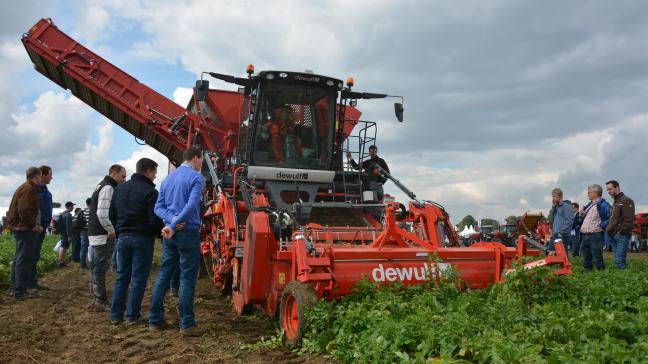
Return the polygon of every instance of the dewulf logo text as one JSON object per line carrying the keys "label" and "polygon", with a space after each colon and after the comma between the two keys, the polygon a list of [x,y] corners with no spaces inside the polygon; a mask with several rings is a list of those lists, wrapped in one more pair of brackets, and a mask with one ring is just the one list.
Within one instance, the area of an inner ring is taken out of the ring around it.
{"label": "dewulf logo text", "polygon": [[306,77],[298,75],[297,75],[293,78],[296,80],[311,82],[319,82],[321,78],[312,76],[310,77]]}
{"label": "dewulf logo text", "polygon": [[400,281],[412,281],[410,280],[422,281],[429,278],[430,274],[436,272],[436,266],[438,265],[440,273],[445,271],[451,266],[447,263],[441,263],[431,266],[426,262],[422,267],[390,267],[386,268],[381,264],[376,268],[373,269],[371,275],[374,282],[384,282],[386,281],[391,282],[399,280]]}
{"label": "dewulf logo text", "polygon": [[308,173],[303,173],[299,172],[293,173],[287,173],[283,172],[279,171],[281,172],[277,172],[276,177],[277,179],[298,180],[308,180]]}

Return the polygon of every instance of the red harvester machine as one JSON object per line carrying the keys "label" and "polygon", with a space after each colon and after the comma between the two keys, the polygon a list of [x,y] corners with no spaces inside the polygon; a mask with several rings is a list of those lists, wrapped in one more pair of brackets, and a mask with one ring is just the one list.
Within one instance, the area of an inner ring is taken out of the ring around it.
{"label": "red harvester machine", "polygon": [[[265,71],[254,74],[253,66],[248,66],[246,78],[207,72],[197,81],[190,104],[184,108],[141,83],[60,31],[50,20],[42,19],[23,36],[22,41],[37,71],[66,89],[114,122],[165,155],[175,164],[181,162],[181,153],[188,146],[200,144],[205,151],[204,174],[207,181],[204,201],[216,201],[204,214],[202,230],[202,251],[216,286],[225,291],[231,291],[235,310],[241,314],[255,305],[270,315],[278,314],[289,344],[297,344],[303,335],[304,308],[320,299],[332,300],[349,293],[354,285],[364,277],[376,282],[418,283],[453,266],[457,268],[466,287],[481,288],[499,282],[513,261],[525,255],[538,255],[539,251],[527,251],[523,238],[517,248],[508,248],[499,243],[479,242],[468,248],[461,248],[449,217],[442,206],[434,202],[421,200],[385,171],[379,171],[405,192],[412,200],[406,208],[400,203],[375,201],[363,174],[348,169],[342,157],[349,150],[360,162],[366,158],[366,147],[376,139],[376,123],[360,120],[361,113],[355,106],[358,100],[385,98],[389,95],[354,91],[352,78],[345,85],[338,79],[308,73]],[[555,265],[555,274],[571,274],[571,266],[563,248],[558,244],[558,255],[539,260],[533,265]],[[210,89],[206,76],[237,85],[239,92]],[[403,106],[402,102],[394,104],[397,117],[402,121]],[[432,256],[442,261],[431,263]]]}
{"label": "red harvester machine", "polygon": [[648,240],[648,213],[636,213],[635,216],[633,231],[634,234],[636,234],[639,240],[639,249],[641,249],[647,244],[646,240]]}

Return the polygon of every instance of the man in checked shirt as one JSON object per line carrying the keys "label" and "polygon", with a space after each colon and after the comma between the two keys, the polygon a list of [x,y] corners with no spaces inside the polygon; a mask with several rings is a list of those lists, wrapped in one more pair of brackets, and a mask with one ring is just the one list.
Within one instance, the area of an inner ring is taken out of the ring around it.
{"label": "man in checked shirt", "polygon": [[583,258],[583,266],[586,272],[592,271],[594,264],[598,270],[603,270],[605,267],[603,260],[603,253],[604,233],[609,221],[611,210],[611,205],[602,198],[602,187],[597,184],[593,184],[587,187],[587,194],[590,202],[579,211],[581,222],[581,251]]}

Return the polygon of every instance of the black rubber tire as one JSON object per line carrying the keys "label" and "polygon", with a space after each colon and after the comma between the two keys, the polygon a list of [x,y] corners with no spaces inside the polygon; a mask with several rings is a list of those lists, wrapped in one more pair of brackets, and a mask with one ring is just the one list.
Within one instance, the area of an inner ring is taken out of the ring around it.
{"label": "black rubber tire", "polygon": [[[295,280],[288,283],[285,288],[282,294],[279,310],[279,321],[285,333],[286,343],[289,347],[294,347],[300,345],[306,331],[305,322],[305,313],[307,309],[314,306],[318,301],[316,294],[311,286]],[[286,316],[287,305],[295,305],[296,317],[291,318]],[[286,327],[286,319],[292,322],[291,327]]]}

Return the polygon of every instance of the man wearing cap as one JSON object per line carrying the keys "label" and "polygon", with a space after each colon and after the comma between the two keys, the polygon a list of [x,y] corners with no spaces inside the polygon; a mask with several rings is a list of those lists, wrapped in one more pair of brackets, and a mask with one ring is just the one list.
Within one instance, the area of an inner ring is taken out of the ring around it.
{"label": "man wearing cap", "polygon": [[65,210],[61,213],[58,224],[59,224],[59,229],[61,240],[60,248],[58,252],[59,258],[59,267],[63,267],[67,265],[65,259],[67,251],[70,245],[70,241],[73,235],[73,228],[71,211],[73,211],[75,205],[72,201],[65,202]]}

